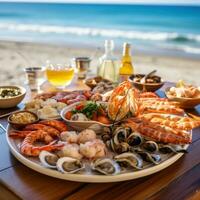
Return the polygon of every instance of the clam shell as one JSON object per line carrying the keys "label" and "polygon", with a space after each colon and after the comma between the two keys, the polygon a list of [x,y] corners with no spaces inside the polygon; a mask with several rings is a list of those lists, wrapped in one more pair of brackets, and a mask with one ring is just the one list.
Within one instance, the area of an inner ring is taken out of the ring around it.
{"label": "clam shell", "polygon": [[101,174],[108,175],[114,175],[120,173],[120,167],[118,163],[117,163],[113,160],[109,158],[102,158],[95,160],[92,164],[91,169],[92,167],[92,170],[100,172]]}
{"label": "clam shell", "polygon": [[113,135],[113,141],[115,145],[117,145],[122,142],[125,142],[127,137],[127,132],[125,128],[123,127],[118,127],[114,130]]}
{"label": "clam shell", "polygon": [[114,157],[115,161],[119,163],[121,165],[123,165],[137,169],[142,169],[143,165],[143,161],[142,160],[139,156],[135,154],[130,152],[125,152],[127,153],[123,153]]}
{"label": "clam shell", "polygon": [[41,151],[39,155],[40,163],[41,161],[42,165],[48,168],[57,168],[56,165],[57,162],[59,158],[58,157],[58,156],[47,151]]}
{"label": "clam shell", "polygon": [[58,158],[57,164],[57,166],[56,164],[58,170],[62,173],[75,173],[85,168],[85,165],[79,160],[74,158],[68,157],[63,157],[59,159]]}

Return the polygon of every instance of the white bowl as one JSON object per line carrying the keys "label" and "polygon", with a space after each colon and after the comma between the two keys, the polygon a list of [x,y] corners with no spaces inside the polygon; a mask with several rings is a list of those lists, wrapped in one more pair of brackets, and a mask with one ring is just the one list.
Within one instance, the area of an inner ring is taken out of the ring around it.
{"label": "white bowl", "polygon": [[[81,131],[85,129],[91,129],[95,131],[96,133],[100,133],[102,131],[103,127],[109,127],[113,125],[114,124],[108,124],[110,125],[105,124],[95,121],[89,120],[91,121],[77,121],[69,120],[65,118],[65,114],[69,111],[73,110],[76,106],[77,105],[81,103],[82,102],[77,102],[75,103],[70,105],[64,108],[61,112],[61,117],[65,122],[66,120],[67,124],[73,128],[78,131]],[[107,104],[106,102],[105,102],[98,102],[96,103]]]}
{"label": "white bowl", "polygon": [[0,88],[9,88],[20,89],[21,93],[22,94],[13,97],[0,99],[0,108],[9,108],[17,106],[24,98],[26,93],[26,89],[24,87],[18,86],[0,86]]}

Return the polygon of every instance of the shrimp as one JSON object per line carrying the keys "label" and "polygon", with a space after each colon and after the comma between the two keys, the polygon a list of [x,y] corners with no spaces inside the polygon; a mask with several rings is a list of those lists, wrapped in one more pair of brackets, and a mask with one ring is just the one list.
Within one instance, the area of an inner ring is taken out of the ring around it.
{"label": "shrimp", "polygon": [[67,126],[64,122],[56,120],[43,120],[45,121],[41,121],[38,123],[52,127],[56,129],[61,132],[67,131]]}
{"label": "shrimp", "polygon": [[[33,156],[35,157],[39,155],[42,150],[50,151],[59,150],[63,147],[63,144],[55,144],[55,140],[54,142],[53,139],[47,132],[40,130],[36,131],[34,131],[27,135],[23,141],[20,147],[20,149],[21,153],[27,156]],[[33,144],[37,141],[41,141],[47,143],[47,145],[40,146],[36,146]]]}
{"label": "shrimp", "polygon": [[55,136],[59,136],[60,134],[60,130],[59,132],[56,128],[49,126],[41,124],[29,124],[31,125],[27,125],[24,129],[24,130],[28,130],[32,131],[37,130],[42,130],[50,134],[55,134]]}

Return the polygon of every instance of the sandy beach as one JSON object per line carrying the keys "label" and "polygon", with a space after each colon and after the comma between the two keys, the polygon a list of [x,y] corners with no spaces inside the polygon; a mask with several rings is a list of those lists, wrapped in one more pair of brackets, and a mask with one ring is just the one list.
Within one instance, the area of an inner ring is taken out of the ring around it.
{"label": "sandy beach", "polygon": [[[23,69],[28,66],[44,66],[47,60],[53,63],[69,63],[71,58],[78,56],[89,56],[92,58],[91,69],[94,73],[98,64],[98,59],[103,53],[103,49],[97,49],[90,47],[80,47],[69,45],[61,46],[57,46],[45,44],[41,44],[18,42],[0,41],[0,85],[13,84],[18,84],[23,85],[25,81],[25,75]],[[136,73],[145,73],[149,72],[154,69],[157,69],[158,73],[164,80],[173,81],[177,81],[181,79],[191,84],[200,85],[200,81],[199,77],[200,73],[200,60],[176,57],[172,57],[152,55],[147,55],[140,53],[133,54],[134,48],[132,53],[135,70]],[[120,59],[122,53],[117,50],[116,55]]]}

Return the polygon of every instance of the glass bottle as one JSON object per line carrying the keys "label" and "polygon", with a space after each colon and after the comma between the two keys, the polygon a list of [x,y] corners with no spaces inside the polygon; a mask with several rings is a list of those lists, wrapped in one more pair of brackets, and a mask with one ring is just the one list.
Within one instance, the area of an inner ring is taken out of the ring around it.
{"label": "glass bottle", "polygon": [[123,50],[123,55],[120,68],[119,71],[119,81],[122,82],[128,79],[128,77],[134,73],[134,68],[132,64],[131,49],[131,45],[128,43],[124,43]]}
{"label": "glass bottle", "polygon": [[114,48],[114,44],[113,40],[106,40],[105,43],[105,53],[99,60],[100,65],[99,66],[98,71],[98,75],[106,79],[110,80],[114,82],[116,82],[118,81],[118,77],[117,60],[114,56],[113,53]]}

